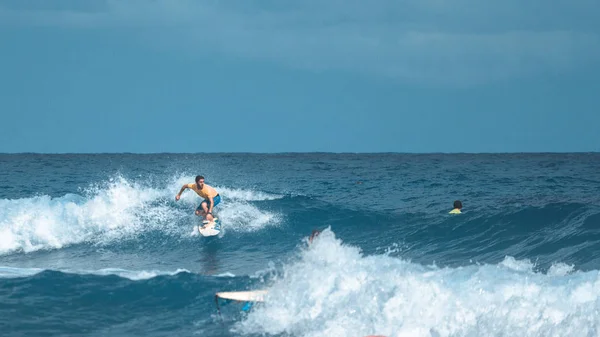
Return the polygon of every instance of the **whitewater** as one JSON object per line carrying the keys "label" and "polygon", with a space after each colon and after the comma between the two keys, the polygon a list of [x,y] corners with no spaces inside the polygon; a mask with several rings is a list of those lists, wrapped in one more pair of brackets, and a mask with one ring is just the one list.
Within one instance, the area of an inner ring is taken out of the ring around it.
{"label": "whitewater", "polygon": [[[598,154],[417,155],[396,154],[260,154],[52,155],[0,155],[0,328],[3,336],[41,335],[64,336],[171,336],[175,334],[210,336],[432,336],[600,336],[600,175]],[[216,188],[223,200],[216,211],[224,226],[219,237],[203,238],[194,230],[200,219],[192,213],[201,200],[188,190],[177,203],[174,198],[183,184],[191,182],[197,173],[206,176],[206,183]],[[214,296],[217,291],[268,290],[264,301],[243,312],[243,303],[224,303],[218,312]],[[461,215],[448,214],[457,198],[465,206]],[[314,229],[321,232],[312,242],[307,239]]]}

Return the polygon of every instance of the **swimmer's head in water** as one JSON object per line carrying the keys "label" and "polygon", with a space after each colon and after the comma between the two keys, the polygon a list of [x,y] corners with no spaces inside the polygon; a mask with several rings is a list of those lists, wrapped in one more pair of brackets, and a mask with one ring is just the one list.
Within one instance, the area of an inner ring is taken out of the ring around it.
{"label": "swimmer's head in water", "polygon": [[319,235],[321,231],[317,230],[313,230],[309,238],[309,243],[312,243],[315,238]]}
{"label": "swimmer's head in water", "polygon": [[462,209],[462,205],[461,201],[457,200],[455,200],[453,205],[455,209]]}

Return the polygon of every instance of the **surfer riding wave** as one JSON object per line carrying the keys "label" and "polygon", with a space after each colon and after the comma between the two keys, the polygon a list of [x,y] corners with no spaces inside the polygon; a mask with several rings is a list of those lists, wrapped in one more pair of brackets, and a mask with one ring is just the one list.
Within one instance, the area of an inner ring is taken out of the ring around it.
{"label": "surfer riding wave", "polygon": [[220,203],[221,199],[219,193],[212,187],[204,183],[204,176],[198,175],[195,179],[195,183],[191,183],[183,185],[181,189],[175,198],[177,202],[182,194],[187,188],[191,189],[204,199],[197,208],[195,212],[196,215],[201,216],[207,221],[212,222],[214,219],[212,212],[214,207]]}

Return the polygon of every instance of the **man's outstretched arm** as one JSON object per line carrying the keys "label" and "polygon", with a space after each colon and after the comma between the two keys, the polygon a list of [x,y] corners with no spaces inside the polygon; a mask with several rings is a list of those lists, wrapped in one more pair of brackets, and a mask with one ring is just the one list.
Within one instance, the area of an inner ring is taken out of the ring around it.
{"label": "man's outstretched arm", "polygon": [[187,184],[184,184],[179,192],[176,196],[176,200],[179,200],[182,193],[188,188]]}

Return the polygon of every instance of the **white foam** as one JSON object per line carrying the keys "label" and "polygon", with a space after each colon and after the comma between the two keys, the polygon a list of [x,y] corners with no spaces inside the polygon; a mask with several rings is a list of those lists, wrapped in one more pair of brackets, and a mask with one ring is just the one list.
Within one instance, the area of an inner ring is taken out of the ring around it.
{"label": "white foam", "polygon": [[358,248],[342,244],[329,229],[318,236],[310,247],[300,253],[297,260],[285,265],[280,275],[274,278],[264,304],[255,306],[252,312],[232,329],[239,334],[288,335],[310,337],[322,336],[351,337],[375,334],[387,336],[596,336],[600,325],[600,276],[599,271],[577,272],[566,274],[551,272],[545,274],[533,271],[531,262],[525,260],[521,261],[508,257],[499,265],[474,265],[458,268],[442,268],[420,265],[387,255],[363,256]]}
{"label": "white foam", "polygon": [[157,270],[145,271],[135,271],[117,268],[107,268],[94,271],[84,270],[80,271],[68,270],[61,271],[66,273],[81,274],[89,274],[105,276],[108,275],[114,275],[136,281],[139,280],[143,280],[166,275],[173,276],[180,273],[190,273],[190,271],[183,269],[178,269],[174,271],[161,271]]}
{"label": "white foam", "polygon": [[506,256],[504,260],[499,264],[502,268],[503,267],[516,271],[522,272],[533,273],[533,268],[536,266],[528,259],[520,260],[516,260],[515,258],[510,256]]}
{"label": "white foam", "polygon": [[83,192],[84,196],[70,194],[57,198],[45,196],[11,200],[0,200],[0,255],[16,251],[32,252],[40,249],[59,248],[72,244],[88,241],[98,243],[134,236],[147,229],[146,225],[151,224],[159,225],[178,216],[180,212],[165,205],[151,204],[163,196],[162,191],[133,184],[122,178],[117,178],[102,186],[92,186]]}
{"label": "white foam", "polygon": [[11,278],[26,277],[31,276],[43,271],[45,269],[35,268],[22,268],[8,267],[0,266],[0,278]]}
{"label": "white foam", "polygon": [[557,276],[564,276],[569,274],[573,272],[574,270],[574,265],[568,265],[564,263],[554,263],[549,269],[547,273],[548,275]]}
{"label": "white foam", "polygon": [[[116,268],[104,268],[106,269],[92,270],[72,270],[68,269],[52,270],[54,271],[58,271],[63,273],[85,275],[97,275],[101,276],[114,275],[136,281],[148,279],[160,276],[168,275],[172,276],[181,273],[190,273],[190,271],[183,269],[178,269],[174,271],[162,271],[156,270],[144,271],[146,270],[139,271]],[[26,268],[4,267],[0,266],[0,278],[12,278],[32,276],[46,270],[39,268]]]}
{"label": "white foam", "polygon": [[[69,194],[55,198],[45,195],[19,199],[0,199],[0,255],[16,252],[31,252],[43,249],[58,249],[69,245],[87,242],[94,244],[105,244],[132,238],[149,231],[160,231],[170,236],[189,237],[190,227],[183,228],[178,221],[193,223],[197,218],[192,214],[201,200],[194,192],[184,193],[179,203],[175,204],[175,196],[179,191],[184,181],[194,181],[183,178],[167,183],[167,187],[148,187],[118,176],[105,183],[92,185],[78,194]],[[217,208],[217,214],[228,231],[252,231],[277,223],[278,218],[275,214],[261,210],[244,200],[233,199],[222,202]],[[233,190],[242,195],[255,193],[251,191]]]}
{"label": "white foam", "polygon": [[217,215],[224,226],[224,230],[227,231],[232,230],[238,232],[251,232],[260,230],[270,226],[278,226],[281,220],[280,216],[273,213],[261,210],[254,206],[243,202],[237,202],[220,205]]}

